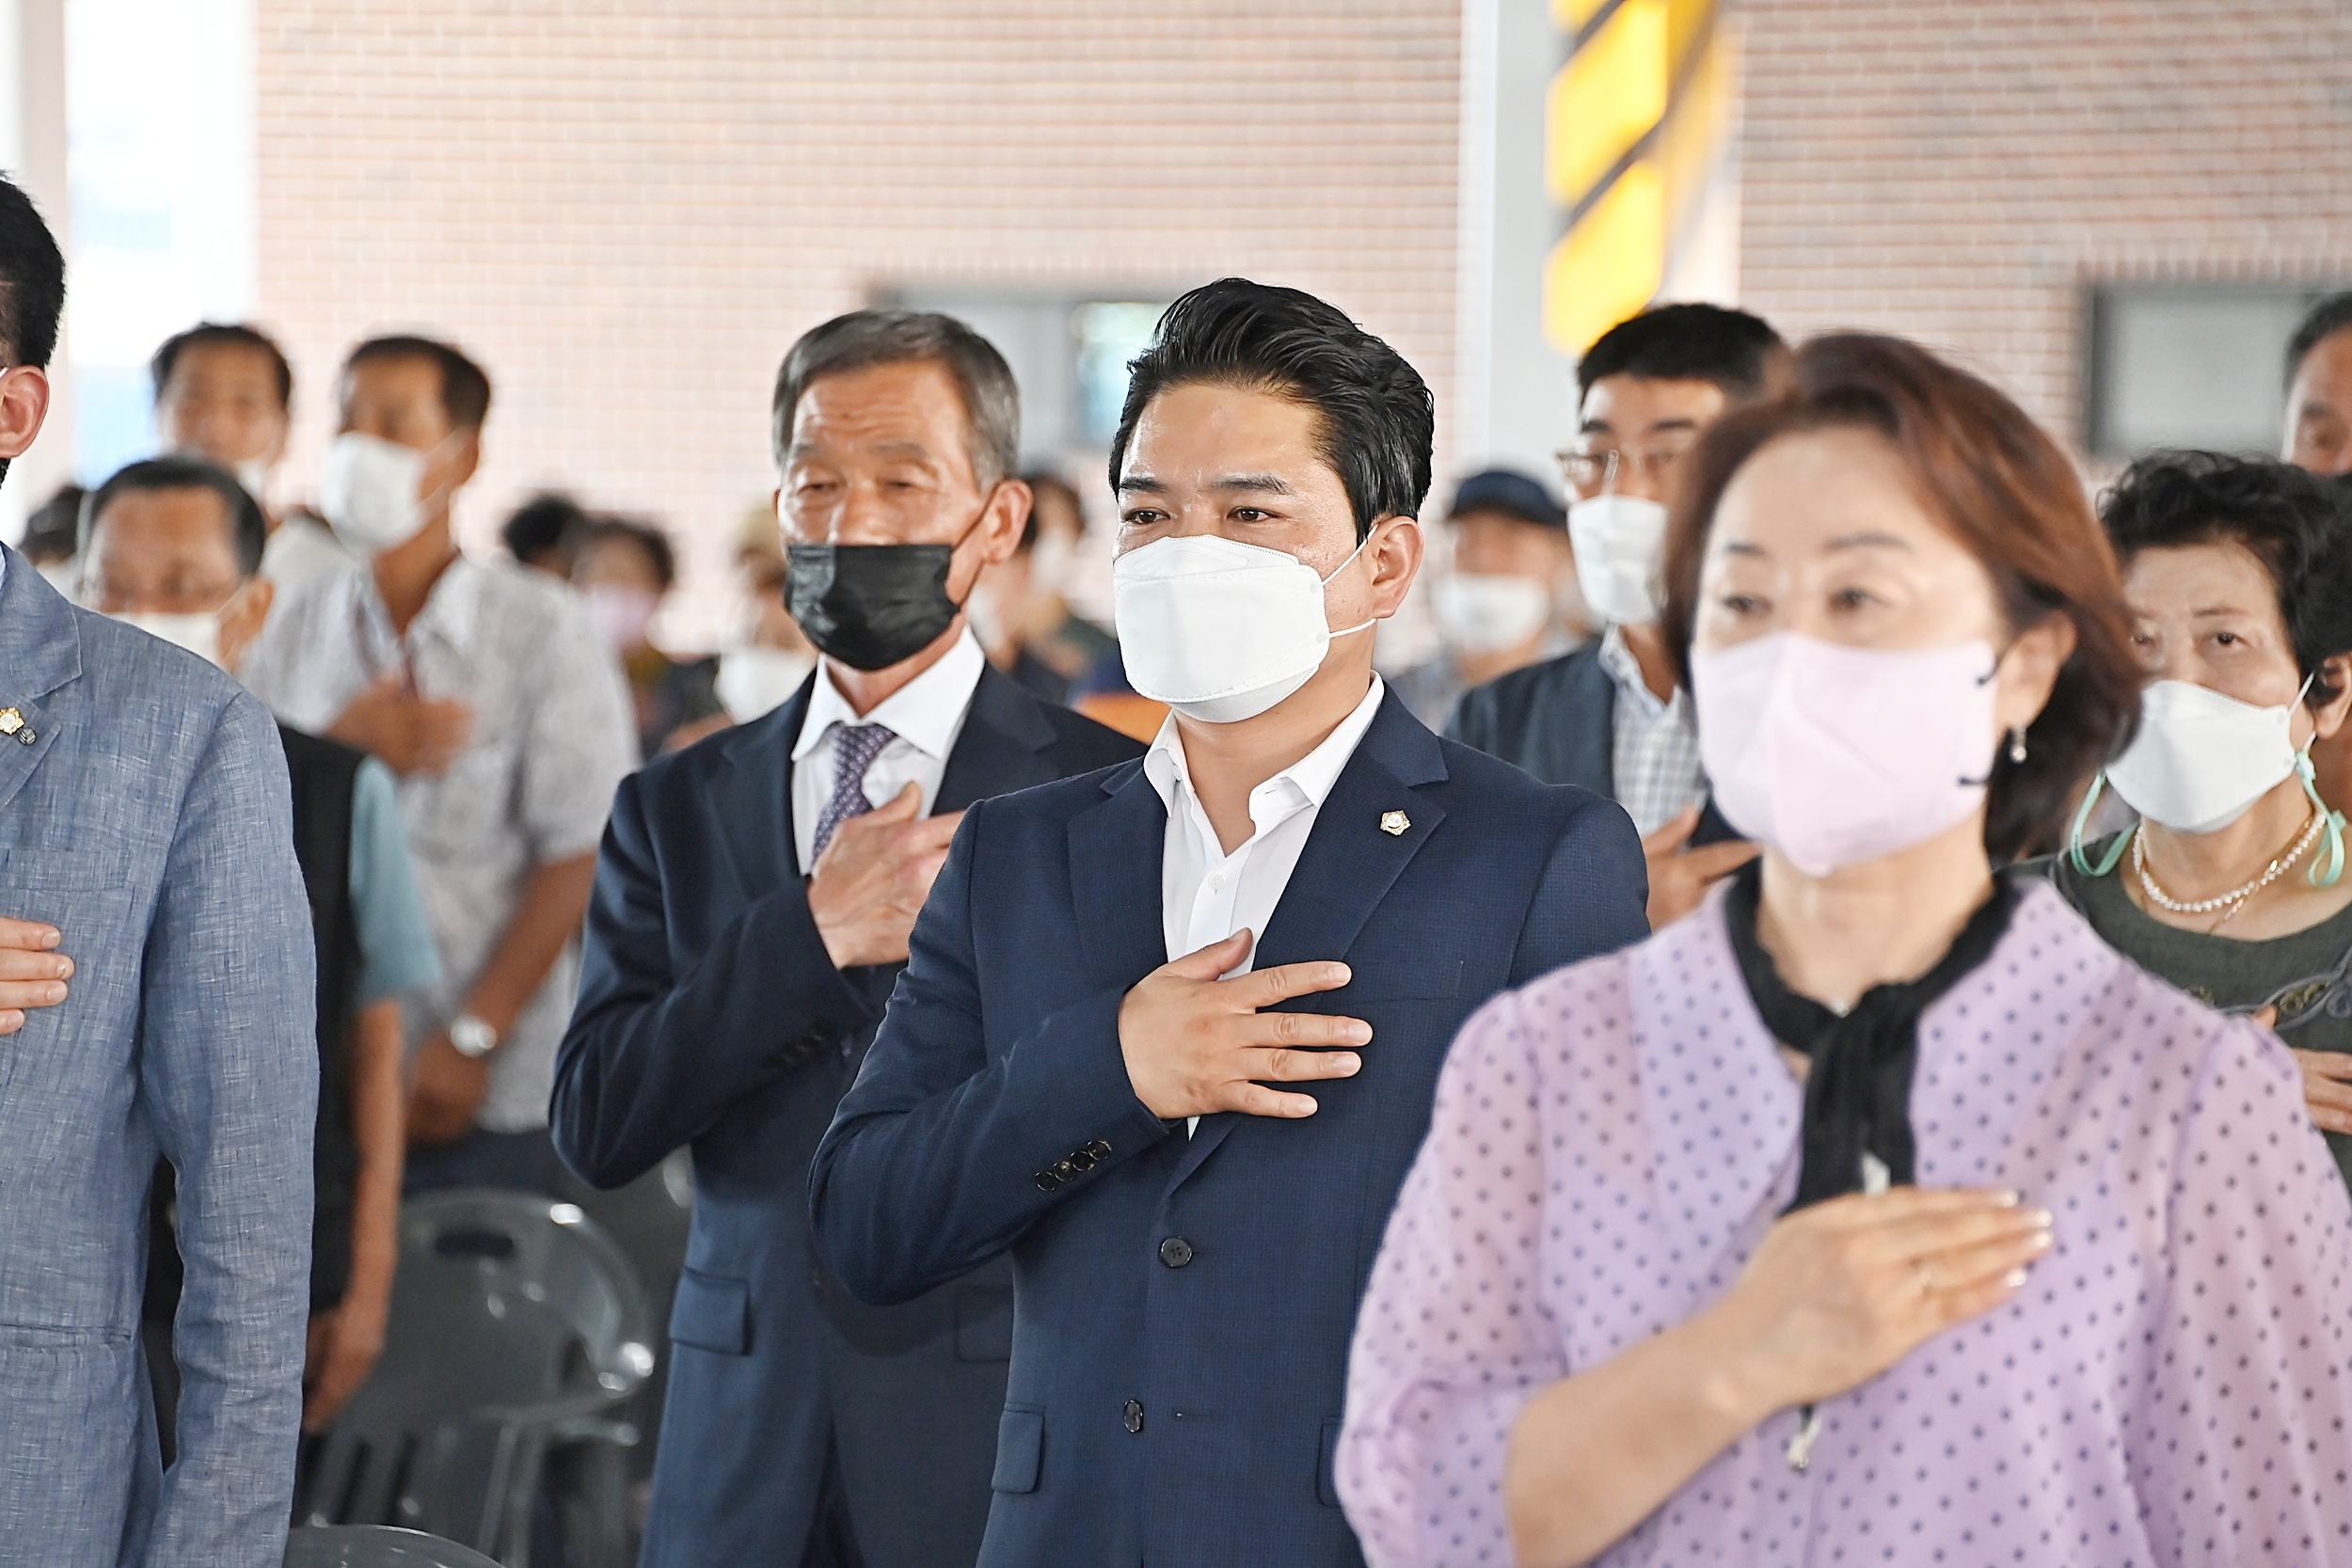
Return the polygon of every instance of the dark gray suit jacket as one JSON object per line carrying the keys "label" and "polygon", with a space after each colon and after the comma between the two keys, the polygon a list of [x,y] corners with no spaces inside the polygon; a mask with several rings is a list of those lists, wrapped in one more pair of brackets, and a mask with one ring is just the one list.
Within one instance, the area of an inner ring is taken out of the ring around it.
{"label": "dark gray suit jacket", "polygon": [[[1464,693],[1446,730],[1446,736],[1519,767],[1546,784],[1573,785],[1616,800],[1613,771],[1613,718],[1615,687],[1599,657],[1597,638],[1565,655],[1512,672]],[[1692,842],[1702,845],[1740,838],[1708,800]]]}

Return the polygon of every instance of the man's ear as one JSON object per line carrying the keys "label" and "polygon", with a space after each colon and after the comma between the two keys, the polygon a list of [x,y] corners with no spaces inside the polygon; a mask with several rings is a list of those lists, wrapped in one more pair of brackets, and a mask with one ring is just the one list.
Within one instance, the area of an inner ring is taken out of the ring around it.
{"label": "man's ear", "polygon": [[1017,549],[1034,504],[1034,492],[1025,482],[1016,479],[1001,480],[990,495],[976,531],[980,534],[981,560],[988,564],[997,564],[1009,560]]}
{"label": "man's ear", "polygon": [[453,493],[466,484],[476,475],[482,459],[481,432],[478,427],[466,433],[453,457],[450,488]]}
{"label": "man's ear", "polygon": [[1365,546],[1365,553],[1371,557],[1371,585],[1375,618],[1386,618],[1394,614],[1405,600],[1423,559],[1426,544],[1425,534],[1418,519],[1401,515],[1378,521]]}
{"label": "man's ear", "polygon": [[0,371],[0,460],[12,459],[26,451],[38,436],[49,406],[51,390],[46,372],[38,367],[19,365]]}

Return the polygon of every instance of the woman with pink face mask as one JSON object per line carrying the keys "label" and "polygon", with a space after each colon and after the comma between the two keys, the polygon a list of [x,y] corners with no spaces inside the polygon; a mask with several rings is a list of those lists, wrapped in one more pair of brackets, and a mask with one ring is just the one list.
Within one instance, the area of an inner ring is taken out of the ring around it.
{"label": "woman with pink face mask", "polygon": [[2065,455],[1997,390],[1904,342],[1847,335],[1806,344],[1787,397],[1727,415],[1701,439],[1667,539],[1663,630],[1686,663],[1706,768],[1724,816],[1765,851],[1690,917],[1637,947],[1560,972],[1486,1006],[1457,1038],[1359,1315],[1336,1480],[1374,1565],[2023,1560],[2097,1564],[2339,1560],[2352,1538],[2352,1202],[2303,1111],[2295,1063],[2270,1034],[2206,1008],[2120,958],[2048,885],[1994,870],[2057,837],[2075,791],[2127,736],[2141,681],[2113,556]]}

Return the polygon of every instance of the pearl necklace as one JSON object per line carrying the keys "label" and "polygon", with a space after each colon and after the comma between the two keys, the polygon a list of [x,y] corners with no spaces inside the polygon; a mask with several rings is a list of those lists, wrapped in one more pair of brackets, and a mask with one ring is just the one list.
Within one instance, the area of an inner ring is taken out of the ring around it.
{"label": "pearl necklace", "polygon": [[2271,861],[2263,874],[2239,888],[2214,897],[2197,900],[2175,900],[2158,885],[2145,865],[2143,831],[2133,832],[2132,855],[2134,867],[2145,894],[2153,902],[2174,913],[2195,915],[2228,910],[2213,928],[2217,930],[2233,917],[2249,899],[2279,879],[2298,861],[2318,835],[2326,820],[2325,815],[2315,809],[2306,829],[2288,851]]}

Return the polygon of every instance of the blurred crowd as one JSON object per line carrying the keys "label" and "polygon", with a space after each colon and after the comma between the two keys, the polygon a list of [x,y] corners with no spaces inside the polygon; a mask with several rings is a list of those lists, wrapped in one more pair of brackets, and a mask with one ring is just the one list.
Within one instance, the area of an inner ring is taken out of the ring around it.
{"label": "blurred crowd", "polygon": [[[1557,473],[1469,472],[1430,505],[1432,400],[1409,364],[1321,300],[1229,278],[1184,296],[1134,368],[1107,481],[1021,467],[1018,389],[993,346],[946,316],[860,310],[790,344],[771,407],[778,489],[735,531],[731,622],[713,648],[678,635],[679,548],[662,521],[541,493],[476,551],[452,526],[496,420],[494,371],[436,337],[366,339],[336,369],[315,494],[289,494],[294,372],[261,326],[201,323],[154,351],[155,455],[40,504],[0,578],[0,1532],[43,1562],[274,1563],[289,1521],[356,1517],[315,1470],[393,1339],[405,1206],[433,1194],[523,1193],[560,1206],[691,1167],[691,1230],[639,1267],[670,1316],[627,1536],[647,1564],[1834,1562],[1852,1554],[2079,1562],[2352,1562],[2352,903],[2342,817],[2352,756],[2352,294],[2317,302],[2288,349],[2279,454],[2152,452],[2098,493],[2002,392],[1910,343],[1851,334],[1793,346],[1742,310],[1661,304],[1612,328],[1582,357]],[[65,275],[39,214],[0,183],[0,455],[37,438]],[[1390,666],[1363,633],[1410,608],[1436,626],[1435,653]],[[509,1544],[591,1560],[529,1506]]]}

